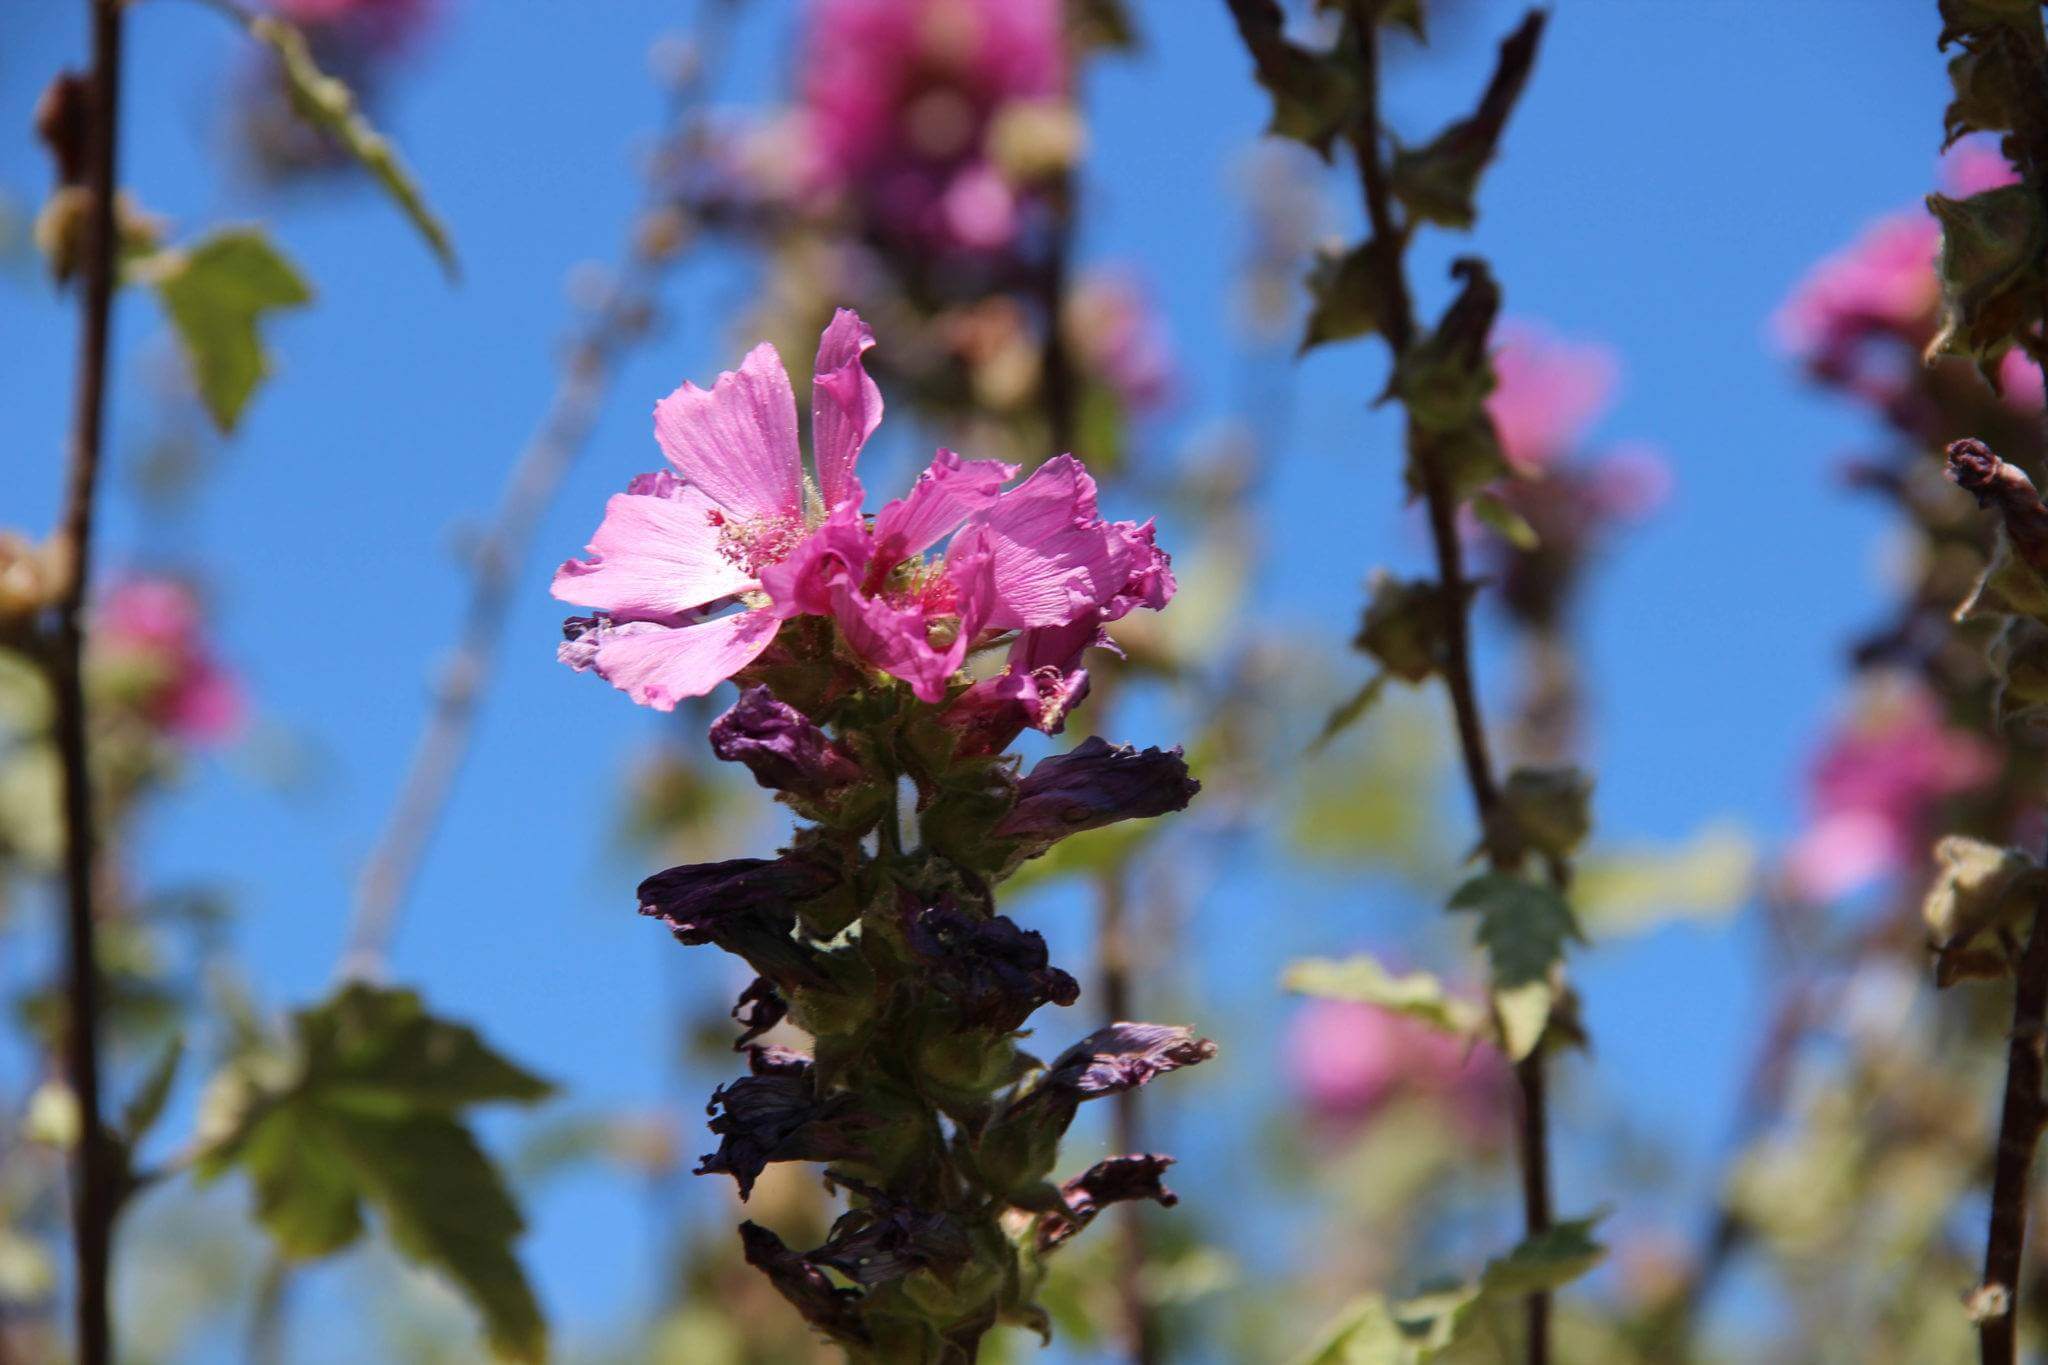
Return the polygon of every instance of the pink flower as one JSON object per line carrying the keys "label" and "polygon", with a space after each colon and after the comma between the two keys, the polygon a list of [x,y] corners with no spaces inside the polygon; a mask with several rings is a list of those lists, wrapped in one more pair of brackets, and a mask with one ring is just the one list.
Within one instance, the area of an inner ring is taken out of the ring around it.
{"label": "pink flower", "polygon": [[825,196],[854,198],[885,230],[925,242],[976,249],[999,249],[1013,238],[1017,229],[1016,192],[990,160],[989,133],[1005,105],[1058,96],[1067,76],[1059,0],[816,0],[811,9],[801,84],[808,133],[811,188]]}
{"label": "pink flower", "polygon": [[[1936,220],[1922,207],[1876,219],[1851,245],[1821,261],[1795,288],[1772,322],[1780,346],[1824,377],[1880,405],[1888,404],[1909,384],[1919,367],[1919,352],[1933,336],[1941,301],[1935,265],[1941,235]],[[1943,164],[1943,182],[1946,193],[1961,198],[2015,182],[2017,176],[1995,145],[1976,139],[1954,147]],[[2008,401],[2021,409],[2040,406],[2040,376],[2020,372],[2032,368],[2009,358],[2002,371]]]}
{"label": "pink flower", "polygon": [[1987,781],[1996,770],[1996,756],[1980,737],[1946,726],[1932,697],[1919,683],[1898,679],[1876,686],[1848,722],[1831,735],[1814,761],[1809,780],[1810,825],[1791,848],[1785,872],[1795,893],[1814,903],[1829,903],[1922,858],[1937,803]]}
{"label": "pink flower", "polygon": [[1081,281],[1068,302],[1066,324],[1083,361],[1101,376],[1127,413],[1144,413],[1157,410],[1170,399],[1174,380],[1174,362],[1158,318],[1143,290],[1128,276],[1103,273]]}
{"label": "pink flower", "polygon": [[204,637],[202,613],[189,587],[164,577],[133,577],[118,584],[104,597],[94,617],[93,637],[96,660],[135,688],[142,711],[156,724],[175,737],[194,743],[214,743],[230,737],[240,725],[243,713],[242,694],[234,679],[215,660]]}
{"label": "pink flower", "polygon": [[268,0],[269,8],[284,19],[306,31],[318,45],[354,55],[394,52],[410,43],[429,26],[443,0]]}
{"label": "pink flower", "polygon": [[1499,328],[1500,343],[1493,358],[1497,384],[1486,402],[1509,464],[1524,477],[1539,475],[1579,448],[1593,423],[1610,404],[1619,368],[1613,353],[1603,346],[1568,342],[1531,323],[1510,321]]}
{"label": "pink flower", "polygon": [[[854,313],[840,309],[821,339],[813,386],[814,484],[807,483],[797,442],[793,392],[775,349],[763,343],[707,392],[687,384],[656,407],[656,438],[675,471],[643,475],[613,499],[584,559],[565,562],[553,582],[556,597],[600,610],[596,618],[573,618],[560,657],[578,669],[593,669],[641,703],[666,710],[738,673],[769,647],[784,621],[806,615],[832,619],[853,655],[908,684],[921,700],[940,702],[971,651],[1013,632],[1012,673],[1077,672],[1082,651],[1106,640],[1102,627],[1140,605],[1162,607],[1174,591],[1169,561],[1154,543],[1151,524],[1105,523],[1096,511],[1094,481],[1070,454],[1049,461],[1020,485],[1004,491],[1016,468],[940,450],[908,494],[867,517],[855,468],[861,448],[881,420],[882,397],[861,362],[874,336]],[[926,554],[952,535],[943,556]]]}
{"label": "pink flower", "polygon": [[1428,1098],[1445,1106],[1466,1138],[1484,1146],[1499,1140],[1505,1117],[1503,1102],[1508,1090],[1508,1068],[1498,1051],[1488,1044],[1466,1042],[1387,1009],[1352,1002],[1318,999],[1304,1005],[1293,1023],[1286,1050],[1297,1089],[1315,1118],[1345,1126],[1366,1124],[1401,1098]]}

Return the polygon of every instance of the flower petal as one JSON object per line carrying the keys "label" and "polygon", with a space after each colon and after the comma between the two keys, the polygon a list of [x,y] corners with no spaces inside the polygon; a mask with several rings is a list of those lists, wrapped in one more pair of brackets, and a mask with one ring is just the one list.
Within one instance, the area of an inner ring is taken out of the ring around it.
{"label": "flower petal", "polygon": [[926,612],[916,607],[899,608],[860,592],[855,586],[842,581],[832,585],[833,613],[847,642],[858,655],[876,667],[911,684],[913,693],[921,700],[932,704],[943,700],[947,685],[964,661],[969,639],[962,631],[944,648],[935,648],[929,641]]}
{"label": "flower petal", "polygon": [[928,549],[975,513],[995,504],[1003,484],[1016,476],[1017,466],[991,460],[964,461],[955,452],[940,448],[929,467],[919,476],[908,496],[886,504],[876,518],[874,532],[880,557],[892,565]]}
{"label": "flower petal", "polygon": [[800,614],[829,615],[833,613],[832,584],[849,581],[858,585],[865,573],[872,554],[872,542],[856,502],[841,503],[824,523],[800,541],[782,561],[763,567],[760,579],[773,604],[769,609],[784,620]]}
{"label": "flower petal", "polygon": [[863,368],[862,357],[876,342],[872,331],[853,310],[839,309],[822,335],[814,366],[812,433],[819,489],[828,512],[849,499],[858,505],[862,493],[854,472],[860,451],[881,421],[884,403],[878,386]]}
{"label": "flower petal", "polygon": [[[605,516],[587,548],[591,558],[568,560],[558,569],[550,591],[561,600],[630,617],[663,616],[687,611],[754,586],[743,567],[721,552],[716,508],[701,491],[673,482],[665,495],[634,493],[614,495],[607,504]],[[662,488],[644,478],[635,481],[635,487]]]}
{"label": "flower petal", "polygon": [[612,623],[600,620],[561,647],[561,657],[573,667],[591,668],[638,703],[664,711],[672,710],[679,700],[706,694],[758,656],[774,638],[781,622],[765,611],[746,611],[678,628],[651,622]]}
{"label": "flower petal", "polygon": [[722,509],[744,519],[801,516],[801,463],[797,439],[794,398],[788,376],[773,345],[763,342],[747,354],[739,370],[722,373],[710,392],[687,382],[655,406],[656,441],[678,472]]}
{"label": "flower petal", "polygon": [[963,618],[979,629],[1005,629],[1063,625],[1103,606],[1126,585],[1134,552],[1130,539],[1101,521],[1096,510],[1094,481],[1071,455],[1061,455],[1041,466],[1031,477],[976,516],[949,547],[948,567],[960,596]]}

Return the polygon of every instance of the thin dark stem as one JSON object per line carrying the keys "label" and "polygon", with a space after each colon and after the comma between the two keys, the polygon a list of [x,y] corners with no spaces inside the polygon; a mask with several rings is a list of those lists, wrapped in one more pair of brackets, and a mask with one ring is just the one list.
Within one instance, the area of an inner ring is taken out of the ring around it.
{"label": "thin dark stem", "polygon": [[[342,971],[350,977],[380,974],[391,949],[402,909],[442,818],[473,740],[480,707],[533,533],[598,421],[621,351],[645,332],[667,253],[651,246],[635,224],[635,246],[609,298],[573,343],[547,410],[508,478],[493,523],[472,552],[469,596],[457,645],[437,674],[431,709],[381,835],[359,879]],[[700,106],[709,77],[723,69],[722,52],[739,0],[705,0],[694,67],[672,94],[670,126],[679,137],[686,130],[684,115]],[[649,204],[663,203],[663,187],[657,184]]]}
{"label": "thin dark stem", "polygon": [[107,1365],[111,1358],[109,1270],[112,1225],[117,1206],[115,1162],[101,1120],[99,1047],[100,983],[96,954],[95,872],[97,860],[83,672],[86,630],[84,608],[90,583],[95,492],[101,463],[113,297],[116,285],[116,187],[122,24],[120,0],[93,0],[86,185],[91,196],[83,269],[82,320],[75,409],[58,543],[65,570],[62,591],[54,604],[54,647],[50,662],[55,704],[55,737],[61,769],[66,899],[66,1046],[70,1087],[79,1111],[79,1139],[73,1181],[77,1353],[81,1365]]}
{"label": "thin dark stem", "polygon": [[[1467,581],[1455,499],[1439,463],[1418,447],[1421,436],[1411,421],[1407,434],[1410,456],[1421,478],[1443,608],[1443,677],[1450,702],[1468,791],[1482,830],[1491,828],[1499,791],[1473,670]],[[1415,339],[1417,327],[1403,266],[1406,226],[1398,221],[1382,155],[1380,134],[1378,13],[1373,0],[1355,0],[1353,14],[1360,54],[1361,113],[1348,138],[1357,161],[1365,211],[1374,239],[1389,248],[1380,253],[1380,296],[1389,305],[1379,323],[1397,365]],[[1533,1237],[1548,1229],[1552,1220],[1546,1081],[1541,1044],[1514,1067],[1518,1097],[1518,1149],[1526,1233]],[[1526,1298],[1526,1365],[1549,1365],[1550,1295],[1537,1291]],[[1552,868],[1552,881],[1563,882],[1563,868]],[[1499,856],[1489,846],[1489,858],[1499,868]]]}
{"label": "thin dark stem", "polygon": [[2007,1075],[1995,1158],[1990,1217],[1980,1296],[1990,1295],[1996,1302],[1979,1299],[1980,1359],[1984,1365],[2014,1365],[2017,1359],[2016,1325],[2031,1164],[2043,1127],[2044,1029],[2048,1029],[2048,907],[2037,911],[2019,967],[2008,1048]]}
{"label": "thin dark stem", "polygon": [[287,1301],[292,1281],[290,1264],[281,1256],[274,1255],[264,1263],[257,1285],[248,1327],[246,1357],[250,1365],[283,1365]]}
{"label": "thin dark stem", "polygon": [[[1098,877],[1097,949],[1100,991],[1107,1023],[1135,1018],[1132,984],[1135,977],[1127,880],[1123,869],[1113,866]],[[1117,1293],[1122,1312],[1126,1358],[1133,1365],[1154,1365],[1163,1358],[1156,1315],[1152,1312],[1145,1284],[1149,1248],[1141,1201],[1130,1201],[1117,1210],[1121,1248],[1116,1278]],[[1133,1086],[1113,1098],[1113,1150],[1133,1155],[1145,1151],[1138,1090]]]}

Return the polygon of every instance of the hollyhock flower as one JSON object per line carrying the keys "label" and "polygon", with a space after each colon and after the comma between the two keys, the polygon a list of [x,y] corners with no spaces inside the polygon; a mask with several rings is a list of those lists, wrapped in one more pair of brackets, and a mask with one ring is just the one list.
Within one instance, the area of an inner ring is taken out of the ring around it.
{"label": "hollyhock flower", "polygon": [[[1822,260],[1796,287],[1774,318],[1773,329],[1782,348],[1822,377],[1880,405],[1892,403],[1917,372],[1921,353],[1938,326],[1940,287],[1935,267],[1941,236],[1936,220],[1922,207],[1880,217],[1842,250]],[[1950,196],[1965,197],[2017,181],[2009,162],[1992,145],[1980,140],[1957,145],[1943,163],[1943,184]],[[2000,368],[2007,402],[2024,409],[2040,406],[2041,383],[2038,371],[2015,350]]]}
{"label": "hollyhock flower", "polygon": [[761,786],[816,799],[861,778],[861,766],[800,711],[774,698],[767,688],[747,688],[733,707],[713,722],[708,736],[714,753],[720,760],[745,763]]}
{"label": "hollyhock flower", "polygon": [[1018,191],[991,160],[990,136],[1005,108],[1059,97],[1067,79],[1059,0],[814,0],[806,33],[801,81],[812,191],[827,197],[852,199],[862,206],[877,227],[891,234],[942,247],[994,250],[1009,244],[1018,231]]}
{"label": "hollyhock flower", "polygon": [[1810,823],[1792,846],[1785,868],[1793,892],[1812,903],[1828,903],[1921,860],[1938,803],[1987,781],[1997,769],[1996,753],[1978,736],[1947,726],[1932,695],[1922,685],[1899,677],[1874,686],[1852,716],[1829,737],[1814,760],[1809,778]]}
{"label": "hollyhock flower", "polygon": [[[1102,627],[1139,606],[1162,607],[1175,590],[1168,557],[1156,546],[1152,524],[1105,523],[1097,513],[1095,483],[1072,455],[1050,459],[1019,486],[1003,489],[1015,467],[940,451],[909,493],[868,518],[855,469],[859,452],[880,421],[883,400],[860,360],[874,337],[854,313],[841,309],[821,339],[813,386],[814,482],[807,482],[797,442],[793,393],[774,347],[762,344],[708,392],[687,384],[656,406],[656,437],[674,470],[640,476],[612,500],[584,559],[565,562],[552,585],[556,597],[600,610],[596,617],[570,619],[559,657],[574,668],[593,670],[643,704],[665,710],[743,670],[771,645],[783,621],[806,615],[832,619],[850,650],[870,666],[908,682],[920,700],[941,702],[970,651],[1013,633],[1010,670],[1050,689],[1073,677],[1084,650],[1107,641]],[[927,555],[950,535],[943,555]]]}
{"label": "hollyhock flower", "polygon": [[215,743],[230,737],[241,723],[244,709],[240,688],[214,657],[204,637],[201,608],[194,593],[184,585],[166,578],[135,577],[113,586],[96,611],[93,629],[95,660],[101,668],[135,687],[144,714],[171,736],[193,743]]}
{"label": "hollyhock flower", "polygon": [[444,0],[268,0],[268,9],[305,32],[317,48],[340,49],[352,54],[390,54],[417,39],[432,24]]}
{"label": "hollyhock flower", "polygon": [[759,974],[779,986],[808,985],[820,977],[814,955],[792,937],[798,905],[831,890],[837,878],[831,870],[790,856],[776,859],[744,858],[670,868],[644,880],[638,890],[640,914],[661,919],[679,942],[689,945],[712,943],[746,960]]}
{"label": "hollyhock flower", "polygon": [[907,917],[905,937],[912,954],[925,968],[934,987],[949,1000],[960,1024],[1003,1032],[1014,1031],[1043,1004],[1071,1005],[1079,998],[1079,985],[1069,973],[1051,966],[1042,934],[1022,929],[1006,916],[973,917],[948,904],[915,908]]}
{"label": "hollyhock flower", "polygon": [[797,1160],[829,1161],[862,1155],[861,1134],[871,1126],[858,1114],[851,1096],[842,1093],[822,1100],[816,1095],[810,1059],[789,1049],[752,1048],[752,1074],[715,1089],[709,1106],[711,1131],[722,1139],[716,1152],[703,1156],[695,1174],[732,1174],[744,1201],[768,1162]]}
{"label": "hollyhock flower", "polygon": [[1179,747],[1166,751],[1111,744],[1094,735],[1069,752],[1042,759],[1019,784],[1017,804],[996,826],[993,834],[1047,847],[1068,835],[1133,818],[1148,818],[1183,809],[1201,787],[1189,774]]}
{"label": "hollyhock flower", "polygon": [[1173,1157],[1155,1154],[1137,1154],[1107,1158],[1060,1186],[1064,1212],[1043,1215],[1036,1224],[1036,1242],[1041,1253],[1055,1248],[1085,1228],[1101,1210],[1115,1203],[1149,1199],[1167,1208],[1178,1204],[1178,1197],[1163,1185],[1163,1172],[1175,1162]]}
{"label": "hollyhock flower", "polygon": [[1348,1126],[1368,1122],[1404,1096],[1428,1098],[1443,1105],[1455,1119],[1462,1134],[1479,1145],[1490,1145],[1502,1132],[1508,1075],[1505,1062],[1493,1046],[1457,1038],[1396,1012],[1357,1002],[1317,999],[1305,1004],[1294,1021],[1287,1049],[1295,1085],[1312,1115],[1327,1122]]}
{"label": "hollyhock flower", "polygon": [[1127,413],[1150,413],[1164,406],[1171,396],[1174,378],[1173,361],[1157,317],[1137,284],[1124,275],[1104,274],[1082,279],[1068,301],[1065,325],[1082,362],[1103,379]]}
{"label": "hollyhock flower", "polygon": [[1619,369],[1612,351],[1602,346],[1570,343],[1529,322],[1509,321],[1497,328],[1498,345],[1492,359],[1497,383],[1486,404],[1510,467],[1525,478],[1540,475],[1580,448],[1590,427],[1610,404]]}

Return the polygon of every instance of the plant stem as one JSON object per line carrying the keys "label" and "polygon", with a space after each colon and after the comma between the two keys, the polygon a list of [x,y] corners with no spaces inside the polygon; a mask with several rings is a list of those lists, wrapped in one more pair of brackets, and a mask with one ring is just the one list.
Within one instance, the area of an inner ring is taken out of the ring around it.
{"label": "plant stem", "polygon": [[[1417,448],[1419,434],[1411,418],[1406,435],[1411,458],[1421,478],[1443,608],[1444,681],[1451,705],[1466,783],[1482,831],[1489,828],[1500,795],[1472,666],[1468,590],[1455,500],[1439,464]],[[1403,266],[1407,227],[1397,222],[1382,155],[1380,133],[1378,8],[1374,0],[1353,0],[1360,55],[1361,115],[1349,133],[1373,238],[1393,248],[1381,253],[1380,296],[1388,305],[1379,325],[1397,366],[1414,340],[1417,328]],[[1514,1067],[1519,1102],[1517,1139],[1526,1234],[1534,1237],[1548,1229],[1552,1219],[1546,1084],[1541,1044]],[[1548,1365],[1550,1295],[1535,1291],[1526,1298],[1526,1360],[1529,1365]],[[1497,853],[1489,846],[1488,855],[1497,870],[1504,870]],[[1563,881],[1562,866],[1552,868],[1552,881]]]}
{"label": "plant stem", "polygon": [[62,774],[63,864],[66,893],[66,1045],[69,1084],[79,1113],[79,1136],[73,1175],[76,1335],[80,1365],[107,1365],[111,1358],[109,1271],[112,1225],[117,1206],[115,1162],[101,1119],[99,1047],[100,982],[96,956],[95,870],[97,861],[84,677],[85,607],[90,580],[95,491],[102,459],[108,360],[117,255],[115,202],[123,6],[116,0],[91,0],[92,70],[90,81],[86,185],[91,197],[82,270],[82,322],[73,426],[57,547],[64,570],[61,592],[54,603],[54,647],[50,661],[55,707],[55,738]]}
{"label": "plant stem", "polygon": [[2007,1073],[1995,1160],[1982,1288],[2005,1290],[2002,1311],[1984,1313],[1979,1324],[1980,1358],[1984,1365],[2013,1365],[2017,1358],[2016,1326],[2031,1164],[2043,1127],[2044,1029],[2048,1029],[2048,905],[2038,909],[2019,965],[2008,1050]]}
{"label": "plant stem", "polygon": [[[621,351],[644,334],[666,258],[638,237],[611,295],[573,342],[549,406],[506,481],[496,516],[472,553],[469,595],[457,647],[438,671],[432,706],[386,824],[360,875],[341,971],[347,977],[373,977],[385,968],[404,903],[451,798],[453,787],[472,744],[481,704],[513,599],[517,575],[538,524],[600,418]],[[722,52],[739,0],[704,0],[695,65],[673,92],[669,122],[679,143],[684,139],[685,115],[701,106],[710,74],[723,70]],[[664,197],[657,183],[649,203],[658,206]]]}
{"label": "plant stem", "polygon": [[[1123,867],[1114,865],[1098,875],[1097,957],[1105,1023],[1136,1018],[1132,997],[1134,970],[1127,881]],[[1163,1358],[1156,1317],[1152,1312],[1146,1290],[1146,1267],[1149,1249],[1141,1201],[1130,1201],[1117,1211],[1121,1247],[1115,1285],[1123,1319],[1126,1359],[1133,1365],[1155,1365]],[[1132,1087],[1113,1097],[1113,1150],[1132,1155],[1145,1151],[1138,1091]]]}

